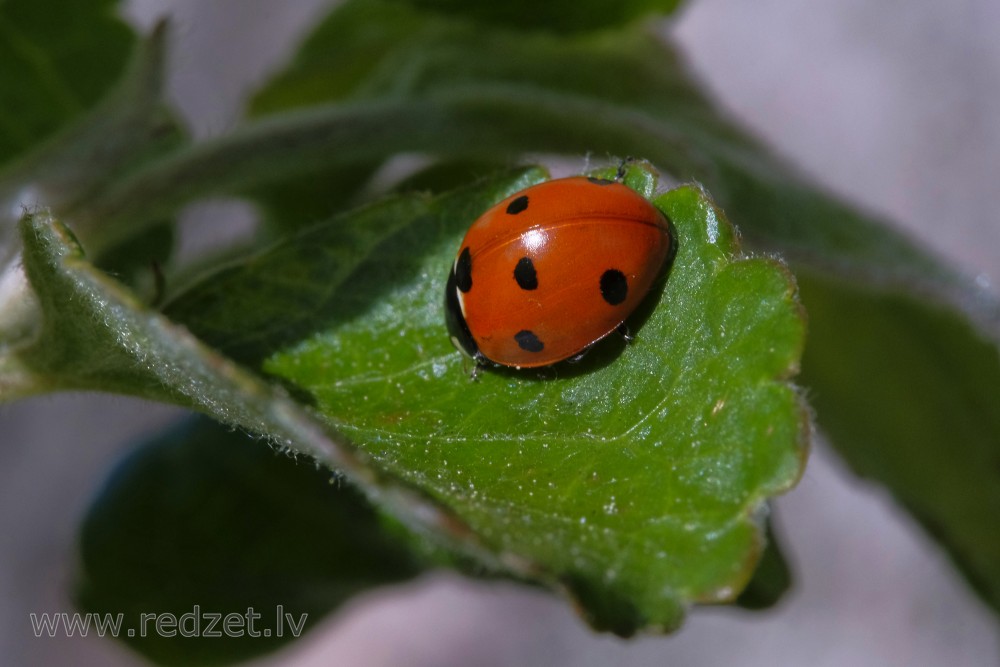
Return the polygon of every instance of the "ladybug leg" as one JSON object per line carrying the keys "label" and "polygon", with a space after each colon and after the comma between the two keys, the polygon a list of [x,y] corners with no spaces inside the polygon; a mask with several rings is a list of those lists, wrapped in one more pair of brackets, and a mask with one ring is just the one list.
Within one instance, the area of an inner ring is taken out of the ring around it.
{"label": "ladybug leg", "polygon": [[566,362],[571,364],[580,362],[586,355],[590,349],[590,345],[575,355],[566,359]]}
{"label": "ladybug leg", "polygon": [[630,343],[634,340],[634,336],[631,333],[626,323],[623,323],[618,326],[616,330],[622,337],[626,343]]}
{"label": "ladybug leg", "polygon": [[558,369],[554,366],[549,366],[547,367],[540,367],[537,369],[536,376],[539,380],[553,380],[558,378]]}
{"label": "ladybug leg", "polygon": [[476,356],[473,358],[474,364],[469,376],[470,381],[477,381],[480,373],[487,368],[488,361],[482,354],[477,351]]}

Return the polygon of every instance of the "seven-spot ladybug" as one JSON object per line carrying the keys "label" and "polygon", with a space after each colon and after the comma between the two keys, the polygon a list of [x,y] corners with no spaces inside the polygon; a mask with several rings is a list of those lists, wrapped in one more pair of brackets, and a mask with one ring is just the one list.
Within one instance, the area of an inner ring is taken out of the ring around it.
{"label": "seven-spot ladybug", "polygon": [[641,195],[617,181],[579,176],[544,182],[514,194],[485,212],[467,231],[446,284],[446,320],[453,343],[481,366],[489,363],[518,368],[546,366],[576,356],[621,326],[644,298],[660,274],[671,251],[670,225],[662,213]]}

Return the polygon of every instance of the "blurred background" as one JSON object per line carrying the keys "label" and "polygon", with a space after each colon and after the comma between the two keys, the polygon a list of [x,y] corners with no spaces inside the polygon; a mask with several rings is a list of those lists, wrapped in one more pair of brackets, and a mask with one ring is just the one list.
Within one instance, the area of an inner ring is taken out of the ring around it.
{"label": "blurred background", "polygon": [[[358,598],[292,646],[252,665],[414,665],[701,665],[920,666],[1000,664],[1000,637],[995,617],[978,601],[938,548],[882,489],[855,479],[820,441],[798,488],[777,502],[777,526],[795,573],[795,587],[777,608],[760,614],[721,608],[697,608],[677,636],[624,641],[591,633],[562,600],[506,584],[478,583],[443,573]],[[722,106],[820,184],[871,211],[884,214],[986,286],[1000,278],[1000,6],[993,0],[809,0],[691,0],[666,31],[682,45],[692,67]],[[46,397],[0,408],[0,663],[125,667],[144,663],[121,644],[96,638],[34,638],[28,613],[72,611],[68,593],[75,565],[75,535],[80,519],[107,471],[136,437],[155,432],[180,414],[176,409],[116,397],[77,395]],[[143,29],[168,11],[175,19],[171,97],[198,137],[220,134],[237,122],[243,98],[292,54],[298,37],[333,3],[323,0],[213,0],[135,0],[127,4],[127,16]],[[192,208],[185,228],[204,230],[201,222],[225,213],[239,221],[241,206],[220,202]]]}

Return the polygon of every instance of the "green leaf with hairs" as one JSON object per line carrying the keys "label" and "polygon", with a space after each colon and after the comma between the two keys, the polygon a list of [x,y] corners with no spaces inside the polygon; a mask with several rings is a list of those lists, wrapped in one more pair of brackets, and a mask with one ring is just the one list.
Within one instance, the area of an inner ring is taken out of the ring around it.
{"label": "green leaf with hairs", "polygon": [[[731,226],[702,190],[682,186],[655,199],[676,227],[679,249],[663,291],[651,295],[632,345],[609,338],[578,364],[539,371],[487,371],[472,383],[462,357],[451,348],[443,323],[443,282],[469,220],[496,201],[542,176],[534,171],[435,198],[400,197],[301,233],[244,263],[218,273],[168,306],[165,312],[225,354],[278,380],[384,469],[448,507],[515,576],[537,580],[576,596],[593,625],[620,633],[676,627],[687,604],[730,600],[745,586],[762,551],[761,514],[765,498],[789,488],[800,475],[806,453],[807,414],[798,392],[788,383],[803,345],[804,323],[790,275],[775,260],[742,257]],[[651,192],[651,175],[634,168],[629,177],[641,191]]]}

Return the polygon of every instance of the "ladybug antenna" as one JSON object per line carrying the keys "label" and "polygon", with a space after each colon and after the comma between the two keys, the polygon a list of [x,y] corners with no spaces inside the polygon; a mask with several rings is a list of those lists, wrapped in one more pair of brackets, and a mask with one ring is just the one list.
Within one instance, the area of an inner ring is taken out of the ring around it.
{"label": "ladybug antenna", "polygon": [[627,166],[631,164],[637,160],[632,156],[627,156],[622,159],[618,167],[615,178],[616,181],[620,182],[624,181]]}

